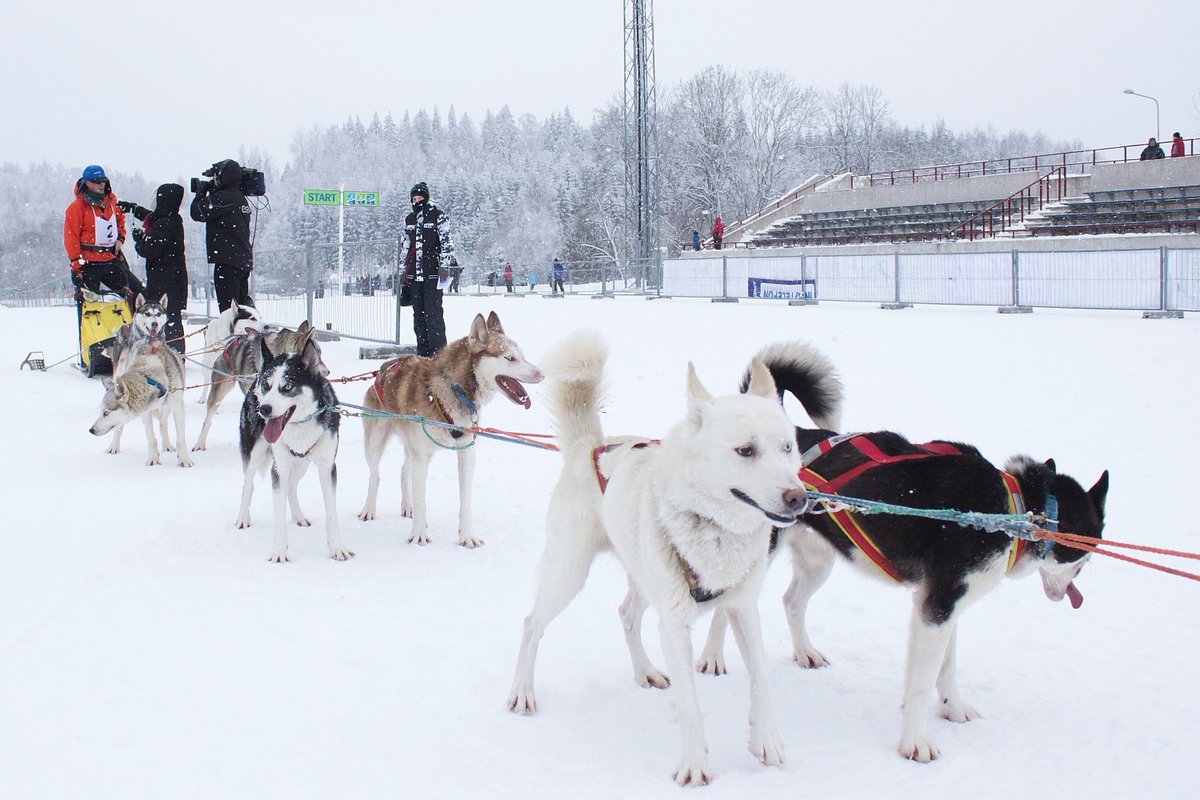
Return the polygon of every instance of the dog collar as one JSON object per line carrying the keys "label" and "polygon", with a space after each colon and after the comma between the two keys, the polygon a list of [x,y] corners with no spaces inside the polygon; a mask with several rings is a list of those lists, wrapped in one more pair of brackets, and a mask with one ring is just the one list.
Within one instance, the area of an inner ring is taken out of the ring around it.
{"label": "dog collar", "polygon": [[143,375],[144,378],[147,384],[155,388],[158,392],[158,397],[161,399],[167,392],[166,387],[148,375]]}
{"label": "dog collar", "polygon": [[668,540],[688,587],[690,596],[699,605],[715,599],[724,594],[724,589],[713,592],[703,587],[699,574],[679,552],[674,543]]}
{"label": "dog collar", "polygon": [[[430,396],[434,403],[436,409],[446,423],[452,426],[457,426],[457,424],[448,412],[447,412],[440,399],[435,393],[431,391]],[[459,427],[454,427],[449,429],[449,433],[452,438],[456,440],[463,437],[466,433]],[[471,420],[473,424],[477,421],[473,413],[471,416]]]}
{"label": "dog collar", "polygon": [[455,397],[467,410],[473,424],[477,422],[478,418],[478,409],[475,403],[470,400],[463,389],[458,384],[452,384],[451,389]]}
{"label": "dog collar", "polygon": [[[592,456],[593,470],[597,480],[601,493],[605,493],[609,480],[603,473],[600,468],[599,461],[600,456],[613,451],[623,446],[626,443],[615,443],[617,444],[602,445],[593,449]],[[660,444],[660,440],[650,440],[631,444],[632,449],[639,449],[644,448],[650,445],[656,445]]]}

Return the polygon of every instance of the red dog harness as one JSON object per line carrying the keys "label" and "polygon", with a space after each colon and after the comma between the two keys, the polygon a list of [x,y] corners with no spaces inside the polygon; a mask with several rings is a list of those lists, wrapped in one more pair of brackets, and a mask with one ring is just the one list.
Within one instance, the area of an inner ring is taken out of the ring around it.
{"label": "red dog harness", "polygon": [[[881,465],[940,456],[962,455],[962,451],[950,443],[933,442],[915,446],[923,452],[903,455],[887,455],[865,435],[843,435],[820,443],[805,453],[803,461],[807,463],[842,443],[848,444],[867,457],[866,461],[853,467],[844,473],[827,479],[807,466],[800,470],[799,477],[808,490],[835,495],[840,488],[862,474]],[[847,510],[829,511],[829,516],[853,544],[882,572],[898,584],[903,582],[900,574],[874,542],[853,513]],[[1008,497],[1009,514],[1021,514],[1025,512],[1025,506],[1019,484],[1014,476],[1002,471],[1001,475]],[[1026,541],[1015,537],[1009,552],[1006,571],[1010,571],[1026,547]]]}

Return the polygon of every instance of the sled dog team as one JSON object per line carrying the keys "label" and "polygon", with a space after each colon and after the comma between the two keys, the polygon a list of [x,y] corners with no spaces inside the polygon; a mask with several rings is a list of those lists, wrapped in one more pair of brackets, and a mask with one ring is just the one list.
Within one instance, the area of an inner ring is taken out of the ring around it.
{"label": "sled dog team", "polygon": [[[1043,513],[1065,532],[1100,537],[1109,473],[1087,490],[1054,464],[1015,455],[999,470],[970,445],[942,440],[917,445],[894,432],[841,433],[842,383],[831,360],[806,343],[782,343],[765,347],[753,358],[735,395],[712,396],[688,364],[685,416],[660,439],[605,435],[599,420],[605,401],[606,344],[590,330],[568,336],[545,357],[546,374],[527,360],[494,313],[475,316],[469,333],[429,358],[408,355],[384,363],[365,393],[364,442],[370,481],[360,520],[375,519],[382,454],[393,433],[404,444],[400,513],[414,519],[409,542],[429,542],[426,491],[430,459],[441,449],[456,450],[459,480],[459,545],[480,546],[472,514],[473,438],[481,407],[499,394],[529,409],[525,384],[548,380],[548,397],[563,463],[550,503],[533,607],[525,620],[508,707],[517,714],[535,713],[534,673],[538,648],[546,628],[583,587],[593,559],[604,550],[615,553],[628,575],[628,593],[618,609],[637,684],[671,689],[683,746],[673,777],[679,785],[705,785],[711,778],[694,673],[725,674],[724,633],[731,627],[750,684],[749,751],[765,766],[784,763],[784,750],[773,714],[757,600],[765,573],[776,552],[788,549],[794,574],[783,601],[797,664],[815,669],[829,663],[806,634],[806,606],[839,557],[868,574],[910,589],[913,599],[903,693],[899,753],[925,763],[940,756],[927,731],[928,696],[936,690],[940,717],[958,723],[980,715],[961,695],[956,678],[957,625],[963,610],[1008,577],[1038,572],[1048,599],[1083,602],[1074,582],[1088,555],[1044,540],[1036,543],[927,518],[850,512],[810,513],[808,490],[918,507],[996,513]],[[311,525],[297,502],[297,483],[312,463],[320,478],[330,556],[341,561],[354,556],[341,539],[336,508],[338,403],[308,323],[293,331],[269,330],[251,309],[233,306],[206,332],[209,343],[229,342],[208,366],[238,379],[245,393],[240,419],[243,486],[236,526],[248,527],[255,475],[271,464],[274,511],[273,561],[288,561],[286,509],[299,527]],[[171,450],[166,417],[175,416],[178,464],[191,467],[185,445],[182,360],[161,343],[166,303],[139,300],[133,320],[111,346],[114,369],[93,434],[115,431],[108,452],[118,452],[122,426],[142,416],[150,449],[149,465],[160,463],[152,420],[159,419],[164,449]],[[657,613],[665,673],[652,662],[641,639],[642,617],[649,606]],[[232,381],[208,391],[205,424],[194,449],[204,450],[211,419]],[[699,659],[694,658],[690,629],[710,609],[714,617]],[[797,398],[815,427],[796,427],[782,409],[787,392]],[[426,426],[410,416],[445,424]]]}

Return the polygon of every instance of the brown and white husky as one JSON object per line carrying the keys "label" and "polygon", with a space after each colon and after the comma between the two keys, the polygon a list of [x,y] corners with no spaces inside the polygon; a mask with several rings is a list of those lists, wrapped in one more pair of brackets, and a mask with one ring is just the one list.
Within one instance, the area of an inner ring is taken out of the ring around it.
{"label": "brown and white husky", "polygon": [[[403,356],[382,364],[375,382],[366,392],[364,407],[389,414],[412,416],[465,428],[478,424],[479,410],[499,392],[515,403],[529,409],[531,401],[522,383],[537,383],[543,380],[542,372],[525,358],[519,345],[505,334],[498,315],[492,311],[486,320],[477,313],[467,336],[452,342],[432,357]],[[485,543],[475,535],[472,511],[472,484],[475,467],[474,433],[402,418],[364,416],[364,447],[370,473],[367,498],[358,518],[365,521],[376,519],[380,461],[391,433],[402,439],[406,457],[401,473],[401,515],[414,518],[409,541],[423,545],[428,543],[427,479],[431,458],[442,449],[457,450],[459,485],[459,544],[472,549]]]}

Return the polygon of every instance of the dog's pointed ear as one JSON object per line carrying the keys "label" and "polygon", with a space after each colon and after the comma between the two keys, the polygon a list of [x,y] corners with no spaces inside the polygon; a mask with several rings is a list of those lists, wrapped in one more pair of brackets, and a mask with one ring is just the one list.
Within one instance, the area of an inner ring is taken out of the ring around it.
{"label": "dog's pointed ear", "polygon": [[[486,343],[489,337],[489,327],[482,314],[477,314],[472,323],[469,336],[472,341],[481,345]],[[492,312],[491,316],[495,317],[495,312]]]}
{"label": "dog's pointed ear", "polygon": [[1053,458],[1049,458],[1044,462],[1044,466],[1053,474],[1057,474],[1057,469],[1056,464]]}
{"label": "dog's pointed ear", "polygon": [[312,339],[311,335],[305,339],[305,341],[301,355],[301,362],[306,371],[312,374],[318,373],[322,364],[321,353],[319,347]]}
{"label": "dog's pointed ear", "polygon": [[297,327],[297,333],[302,335],[309,333],[312,329],[311,323],[307,320],[305,320]]}
{"label": "dog's pointed ear", "polygon": [[167,295],[165,294],[161,296],[158,302],[162,307],[164,311],[168,309],[168,304],[169,300]]}
{"label": "dog's pointed ear", "polygon": [[259,337],[260,347],[261,362],[259,366],[261,371],[262,368],[274,358],[267,344],[266,336]]}
{"label": "dog's pointed ear", "polygon": [[776,399],[778,396],[774,380],[769,370],[759,358],[753,358],[749,369],[750,379],[747,392],[752,395],[756,395],[770,399]]}
{"label": "dog's pointed ear", "polygon": [[135,311],[139,310],[145,303],[145,300],[142,294],[139,293],[135,299]]}
{"label": "dog's pointed ear", "polygon": [[1109,486],[1109,473],[1106,469],[1097,481],[1095,485],[1088,490],[1088,494],[1094,505],[1099,515],[1103,517],[1107,493]]}
{"label": "dog's pointed ear", "polygon": [[713,397],[701,383],[698,377],[693,363],[689,361],[688,368],[687,386],[688,404],[688,420],[698,425],[702,422],[705,408],[713,403]]}
{"label": "dog's pointed ear", "polygon": [[107,376],[102,376],[102,384],[106,391],[111,390],[116,385],[113,379]]}
{"label": "dog's pointed ear", "polygon": [[504,330],[497,313],[495,311],[491,311],[487,319],[487,327],[489,330],[498,334],[504,334]]}

